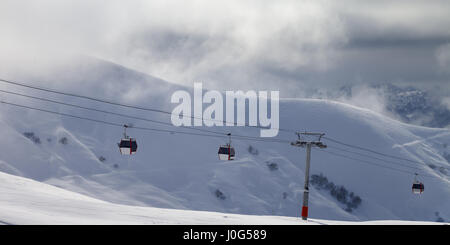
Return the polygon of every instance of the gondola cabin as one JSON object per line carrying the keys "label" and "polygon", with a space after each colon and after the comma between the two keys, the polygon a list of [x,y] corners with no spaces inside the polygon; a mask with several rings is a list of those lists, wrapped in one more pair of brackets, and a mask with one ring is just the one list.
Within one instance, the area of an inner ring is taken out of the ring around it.
{"label": "gondola cabin", "polygon": [[418,179],[418,175],[416,172],[415,175],[412,187],[412,193],[415,194],[422,194],[424,191],[424,184],[420,181]]}
{"label": "gondola cabin", "polygon": [[424,191],[424,184],[420,182],[415,182],[414,184],[413,182],[412,189],[412,193],[415,194],[422,194]]}
{"label": "gondola cabin", "polygon": [[120,153],[123,155],[131,155],[136,153],[137,149],[137,144],[136,139],[129,137],[126,133],[126,129],[132,126],[126,124],[122,126],[124,127],[123,137],[119,143],[118,144]]}
{"label": "gondola cabin", "polygon": [[123,138],[118,145],[119,147],[120,153],[123,155],[131,155],[136,153],[137,151],[137,144],[136,139],[132,138]]}
{"label": "gondola cabin", "polygon": [[124,138],[126,139],[122,139],[118,145],[119,145],[119,149],[121,154],[124,155],[131,155],[136,153],[137,149],[137,144],[135,139],[131,138]]}
{"label": "gondola cabin", "polygon": [[226,145],[220,146],[218,152],[219,160],[234,160],[235,158],[235,149],[228,144]]}

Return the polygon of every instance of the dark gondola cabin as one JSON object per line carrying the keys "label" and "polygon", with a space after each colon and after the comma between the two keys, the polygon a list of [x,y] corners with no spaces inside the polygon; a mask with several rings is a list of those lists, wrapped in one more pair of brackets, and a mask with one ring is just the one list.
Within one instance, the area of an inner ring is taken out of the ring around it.
{"label": "dark gondola cabin", "polygon": [[413,182],[412,189],[412,193],[417,194],[422,194],[424,191],[424,184],[420,182],[415,182],[414,184]]}
{"label": "dark gondola cabin", "polygon": [[220,146],[218,153],[220,161],[221,160],[234,160],[235,156],[235,149],[228,144],[226,145]]}
{"label": "dark gondola cabin", "polygon": [[122,139],[118,145],[119,145],[119,149],[121,154],[124,155],[131,155],[136,153],[137,149],[137,143],[135,139],[131,138],[125,138],[123,139]]}
{"label": "dark gondola cabin", "polygon": [[229,142],[225,145],[221,145],[219,148],[218,152],[219,160],[234,160],[235,156],[235,150],[231,145],[231,133],[226,134],[229,138]]}
{"label": "dark gondola cabin", "polygon": [[415,175],[412,187],[412,193],[415,194],[422,194],[424,191],[424,184],[418,180],[418,175],[416,172]]}
{"label": "dark gondola cabin", "polygon": [[132,138],[129,137],[126,133],[126,129],[130,127],[130,125],[123,125],[124,129],[123,137],[120,142],[121,143],[118,143],[120,153],[123,155],[131,155],[136,153],[137,149],[137,144],[136,139]]}

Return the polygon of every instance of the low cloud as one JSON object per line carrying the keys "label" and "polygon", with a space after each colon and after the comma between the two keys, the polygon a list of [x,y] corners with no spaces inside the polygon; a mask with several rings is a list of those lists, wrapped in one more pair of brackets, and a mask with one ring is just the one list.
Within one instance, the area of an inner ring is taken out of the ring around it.
{"label": "low cloud", "polygon": [[436,51],[436,58],[438,62],[439,68],[440,71],[446,73],[450,73],[450,43],[448,43],[438,47]]}
{"label": "low cloud", "polygon": [[450,112],[450,97],[446,97],[442,99],[442,103],[445,107],[446,105],[447,110],[449,110]]}
{"label": "low cloud", "polygon": [[344,84],[395,83],[425,84],[429,86],[448,87],[450,75],[447,71],[448,61],[448,44],[450,40],[450,16],[448,12],[450,5],[449,1],[378,1],[369,3],[357,1],[295,1],[291,0],[277,1],[189,1],[159,0],[145,1],[133,0],[125,2],[111,0],[79,1],[71,0],[65,1],[47,0],[25,3],[21,1],[5,0],[0,3],[0,27],[2,34],[0,41],[0,71],[4,74],[15,70],[19,73],[47,70],[73,62],[72,57],[82,54],[110,61],[176,83],[191,85],[195,82],[203,82],[207,88],[223,90],[231,89],[280,90],[282,97],[307,96],[309,90],[325,88],[331,90]]}

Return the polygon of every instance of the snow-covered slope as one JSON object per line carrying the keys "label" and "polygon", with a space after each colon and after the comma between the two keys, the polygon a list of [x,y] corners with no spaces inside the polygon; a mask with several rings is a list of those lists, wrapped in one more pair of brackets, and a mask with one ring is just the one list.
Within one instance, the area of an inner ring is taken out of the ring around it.
{"label": "snow-covered slope", "polygon": [[[132,130],[128,134],[138,139],[139,153],[131,157],[119,155],[117,144],[122,134],[122,129],[105,125],[2,105],[0,121],[1,150],[0,159],[0,171],[29,178],[109,202],[126,205],[258,215],[299,216],[304,180],[304,149],[292,147],[288,144],[233,140],[237,153],[237,161],[223,162],[217,159],[217,147],[228,139]],[[310,217],[318,219],[358,221],[371,220],[420,220],[425,221],[450,220],[450,199],[449,164],[443,156],[449,151],[450,130],[413,126],[398,122],[367,110],[331,101],[304,99],[283,99],[280,103],[280,128],[325,132],[328,137],[427,164],[423,164],[385,158],[386,162],[365,159],[387,166],[410,172],[419,172],[433,177],[421,177],[425,184],[425,193],[419,196],[411,194],[413,175],[333,155],[314,149],[312,155],[311,174],[327,176],[328,181],[343,187],[361,198],[361,203],[350,211],[326,189],[310,187]],[[90,61],[81,66],[70,67],[53,73],[62,75],[34,75],[30,80],[20,77],[25,82],[49,79],[50,83],[37,85],[110,100],[154,108],[173,109],[170,98],[173,91],[184,88],[170,84],[158,79],[131,71],[119,66],[99,61]],[[2,100],[118,123],[132,123],[137,126],[167,128],[145,122],[85,111],[1,94]],[[169,122],[170,118],[166,115],[121,108],[94,102],[41,93],[2,84],[2,89],[17,91],[77,104]],[[226,128],[217,127],[211,130],[243,135],[259,136],[259,130],[234,127]],[[345,154],[355,158],[365,157],[342,152],[333,147],[346,148],[329,141],[323,141],[330,146],[327,151]],[[296,140],[294,133],[280,132],[279,139]],[[33,133],[33,137],[24,137],[24,132]],[[248,151],[249,146],[257,150],[258,154]],[[400,162],[403,166],[396,165],[390,162]]]}
{"label": "snow-covered slope", "polygon": [[[0,192],[0,224],[93,224],[156,224],[160,225],[173,224],[186,224],[191,225],[202,224],[240,225],[244,224],[251,225],[271,225],[336,224],[353,224],[348,222],[310,219],[306,222],[298,218],[275,216],[262,216],[240,215],[212,212],[192,211],[131,206],[114,204],[92,198],[28,179],[0,173]],[[438,224],[440,223],[426,222],[382,221],[376,222],[364,222],[360,224]]]}

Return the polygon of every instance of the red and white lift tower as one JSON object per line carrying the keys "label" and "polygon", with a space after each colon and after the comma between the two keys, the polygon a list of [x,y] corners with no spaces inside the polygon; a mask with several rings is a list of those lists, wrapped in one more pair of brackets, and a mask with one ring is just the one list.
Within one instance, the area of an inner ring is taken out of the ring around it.
{"label": "red and white lift tower", "polygon": [[[303,198],[303,203],[301,215],[303,220],[307,220],[308,214],[308,209],[309,187],[309,174],[311,155],[311,148],[314,147],[324,148],[328,147],[319,140],[326,134],[322,133],[317,133],[305,132],[301,133],[297,132],[298,140],[295,142],[291,142],[291,145],[299,147],[306,147],[306,159],[305,176],[305,180]],[[307,138],[315,137],[318,138],[316,141],[307,140]]]}

